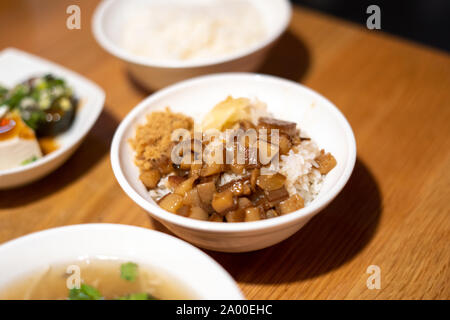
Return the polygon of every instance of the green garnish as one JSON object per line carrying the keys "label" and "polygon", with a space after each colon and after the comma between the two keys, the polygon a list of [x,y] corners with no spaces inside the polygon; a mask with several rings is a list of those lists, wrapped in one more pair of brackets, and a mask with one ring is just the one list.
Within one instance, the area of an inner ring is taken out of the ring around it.
{"label": "green garnish", "polygon": [[[86,284],[82,284],[79,289],[75,288],[69,290],[68,300],[103,300],[105,299],[97,289],[91,286]],[[138,265],[132,262],[122,263],[120,267],[121,278],[127,281],[134,282],[138,276]],[[149,293],[142,292],[137,292],[117,297],[116,300],[160,300]]]}
{"label": "green garnish", "polygon": [[4,104],[3,103],[3,101],[5,97],[8,92],[8,91],[9,90],[4,87],[0,85],[0,105]]}
{"label": "green garnish", "polygon": [[20,84],[16,86],[6,95],[6,99],[3,103],[7,105],[8,105],[11,110],[17,108],[22,99],[26,97],[30,90],[29,87],[23,84]]}
{"label": "green garnish", "polygon": [[45,112],[44,112],[41,110],[35,110],[32,112],[26,113],[23,117],[24,122],[31,128],[34,130],[36,130],[41,123],[45,122],[46,116]]}
{"label": "green garnish", "polygon": [[133,293],[135,294],[130,294],[125,296],[119,297],[118,300],[159,300],[157,299],[151,295],[146,293]]}
{"label": "green garnish", "polygon": [[74,288],[69,291],[69,300],[102,300],[103,298],[99,291],[93,287],[86,284],[82,284],[80,288],[81,289]]}
{"label": "green garnish", "polygon": [[132,282],[134,282],[136,279],[138,275],[138,265],[132,262],[127,262],[129,263],[123,263],[120,268],[121,275],[120,275],[122,279]]}
{"label": "green garnish", "polygon": [[31,163],[37,160],[38,158],[36,156],[32,156],[31,158],[25,160],[20,164],[22,165],[26,165]]}
{"label": "green garnish", "polygon": [[54,136],[67,130],[71,125],[74,119],[78,101],[73,94],[73,90],[69,87],[63,79],[47,74],[48,75],[37,77],[33,77],[15,86],[9,90],[0,86],[0,106],[5,105],[8,107],[9,111],[16,110],[20,113],[22,119],[29,127],[33,129],[38,137],[43,136]]}

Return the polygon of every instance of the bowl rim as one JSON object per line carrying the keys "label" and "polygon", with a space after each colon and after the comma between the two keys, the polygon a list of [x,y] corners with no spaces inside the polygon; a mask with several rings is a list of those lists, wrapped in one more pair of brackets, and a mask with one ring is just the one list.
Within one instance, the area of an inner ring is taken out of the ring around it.
{"label": "bowl rim", "polygon": [[[74,135],[73,140],[61,146],[56,150],[36,161],[26,165],[3,170],[0,170],[0,177],[12,175],[29,171],[31,171],[39,167],[44,166],[65,154],[76,145],[83,140],[92,128],[98,119],[104,107],[105,97],[105,92],[94,82],[77,73],[55,63],[29,53],[11,47],[0,51],[0,56],[5,54],[18,55],[50,67],[65,74],[71,78],[75,78],[80,82],[84,82],[96,92],[96,96],[93,100],[93,104],[99,105],[99,107],[95,109],[95,113],[88,119],[89,121],[84,130],[80,131]],[[83,98],[82,93],[76,93],[79,98]]]}
{"label": "bowl rim", "polygon": [[[185,228],[203,231],[224,233],[257,231],[280,228],[292,222],[312,215],[319,211],[335,198],[348,181],[352,173],[356,160],[356,141],[351,126],[343,114],[334,104],[317,92],[296,82],[273,76],[253,73],[218,73],[220,74],[206,75],[183,81],[165,88],[149,96],[132,109],[121,122],[115,132],[112,143],[110,156],[113,172],[119,184],[129,197],[152,216],[158,220],[170,223]],[[142,112],[155,100],[176,91],[185,89],[202,82],[206,83],[212,80],[223,78],[238,78],[250,81],[267,82],[277,85],[287,86],[296,90],[305,90],[323,102],[337,118],[344,130],[348,146],[348,159],[343,172],[336,183],[332,187],[322,198],[299,210],[282,216],[271,219],[249,222],[227,223],[218,223],[206,221],[202,221],[180,216],[166,211],[142,197],[128,182],[123,172],[119,153],[122,143],[124,134],[138,115]]]}
{"label": "bowl rim", "polygon": [[[109,232],[113,233],[117,232],[140,233],[148,235],[150,234],[158,239],[161,243],[168,242],[172,242],[180,250],[190,251],[194,257],[199,258],[203,264],[207,265],[211,272],[215,272],[223,281],[229,284],[229,289],[228,294],[235,299],[245,299],[241,289],[233,278],[220,264],[207,254],[198,248],[183,240],[168,234],[155,230],[131,225],[108,223],[88,223],[84,224],[80,224],[56,227],[34,232],[8,241],[0,245],[0,257],[4,251],[9,251],[30,241],[38,245],[39,239],[46,237],[52,237],[57,238],[60,236],[64,237],[70,232],[74,233],[83,231],[92,232]],[[155,266],[164,270],[164,266],[159,266],[156,262]],[[208,299],[206,296],[202,299]],[[63,263],[67,261],[60,261]]]}
{"label": "bowl rim", "polygon": [[269,45],[279,38],[288,27],[292,16],[292,5],[289,0],[278,0],[281,7],[282,5],[286,13],[283,18],[279,22],[277,28],[261,41],[254,45],[246,49],[240,50],[238,52],[217,58],[209,58],[199,61],[195,61],[159,60],[133,54],[118,45],[107,37],[103,29],[102,23],[104,19],[105,13],[109,8],[120,0],[102,0],[95,10],[92,19],[92,30],[94,37],[102,48],[111,54],[130,63],[150,67],[173,69],[183,69],[201,67],[205,67],[224,63],[242,58],[260,50]]}

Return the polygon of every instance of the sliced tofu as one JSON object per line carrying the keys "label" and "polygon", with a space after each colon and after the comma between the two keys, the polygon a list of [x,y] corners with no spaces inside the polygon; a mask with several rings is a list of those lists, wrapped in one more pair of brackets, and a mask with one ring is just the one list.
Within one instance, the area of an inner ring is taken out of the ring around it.
{"label": "sliced tofu", "polygon": [[18,114],[14,113],[9,113],[0,119],[0,170],[4,170],[13,168],[30,163],[41,158],[42,154],[40,147],[33,130],[24,123]]}

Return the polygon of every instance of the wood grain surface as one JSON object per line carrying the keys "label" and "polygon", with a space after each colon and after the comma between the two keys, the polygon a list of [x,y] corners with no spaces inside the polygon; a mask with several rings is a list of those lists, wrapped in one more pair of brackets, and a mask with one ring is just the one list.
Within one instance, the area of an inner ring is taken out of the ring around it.
{"label": "wood grain surface", "polygon": [[[255,252],[238,254],[207,252],[232,274],[248,299],[450,299],[450,215],[450,55],[387,35],[380,31],[370,31],[344,21],[297,7],[289,30],[281,39],[260,71],[301,82],[326,96],[341,109],[354,129],[358,148],[357,163],[350,181],[336,200],[294,236],[275,246]],[[120,121],[137,103],[150,94],[131,79],[123,63],[100,48],[91,34],[90,20],[97,1],[33,0],[27,1],[1,0],[0,5],[0,48],[15,47],[46,58],[76,71],[98,83],[106,92],[105,110],[81,147],[63,166],[39,182],[14,190],[0,192],[0,243],[36,231],[59,226],[83,223],[104,222],[127,224],[167,231],[127,197],[116,182],[109,161],[109,149],[113,134]],[[67,30],[66,25],[66,7],[77,3],[81,8],[82,30]],[[369,290],[366,285],[368,265],[378,265],[381,269],[381,289]]]}

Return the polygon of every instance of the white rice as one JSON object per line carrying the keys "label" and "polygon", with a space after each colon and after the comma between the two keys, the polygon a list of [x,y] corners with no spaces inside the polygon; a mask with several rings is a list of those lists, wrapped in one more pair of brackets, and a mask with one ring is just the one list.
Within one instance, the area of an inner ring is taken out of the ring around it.
{"label": "white rice", "polygon": [[250,106],[249,112],[250,110],[250,118],[249,120],[255,125],[257,125],[260,117],[273,117],[272,113],[270,113],[267,109],[267,104],[263,102],[256,98],[252,98]]}
{"label": "white rice", "polygon": [[158,184],[156,188],[149,190],[149,195],[156,201],[157,201],[163,197],[171,191],[169,187],[168,186],[168,178],[173,174],[169,174],[161,179]]}
{"label": "white rice", "polygon": [[220,178],[218,185],[221,186],[229,182],[235,180],[240,179],[244,176],[232,173],[223,173]]}
{"label": "white rice", "polygon": [[280,168],[279,172],[287,177],[286,187],[290,195],[297,193],[304,199],[305,204],[309,204],[319,193],[323,182],[323,177],[317,169],[316,170],[317,165],[314,160],[319,155],[320,151],[315,142],[311,140],[305,140],[300,145],[293,149],[286,155],[282,155],[279,164]]}
{"label": "white rice", "polygon": [[216,0],[211,2],[173,3],[158,3],[138,8],[130,14],[130,19],[124,25],[121,44],[123,48],[135,54],[161,60],[192,60],[222,56],[234,53],[252,46],[262,40],[267,34],[261,14],[256,7],[246,0]]}

